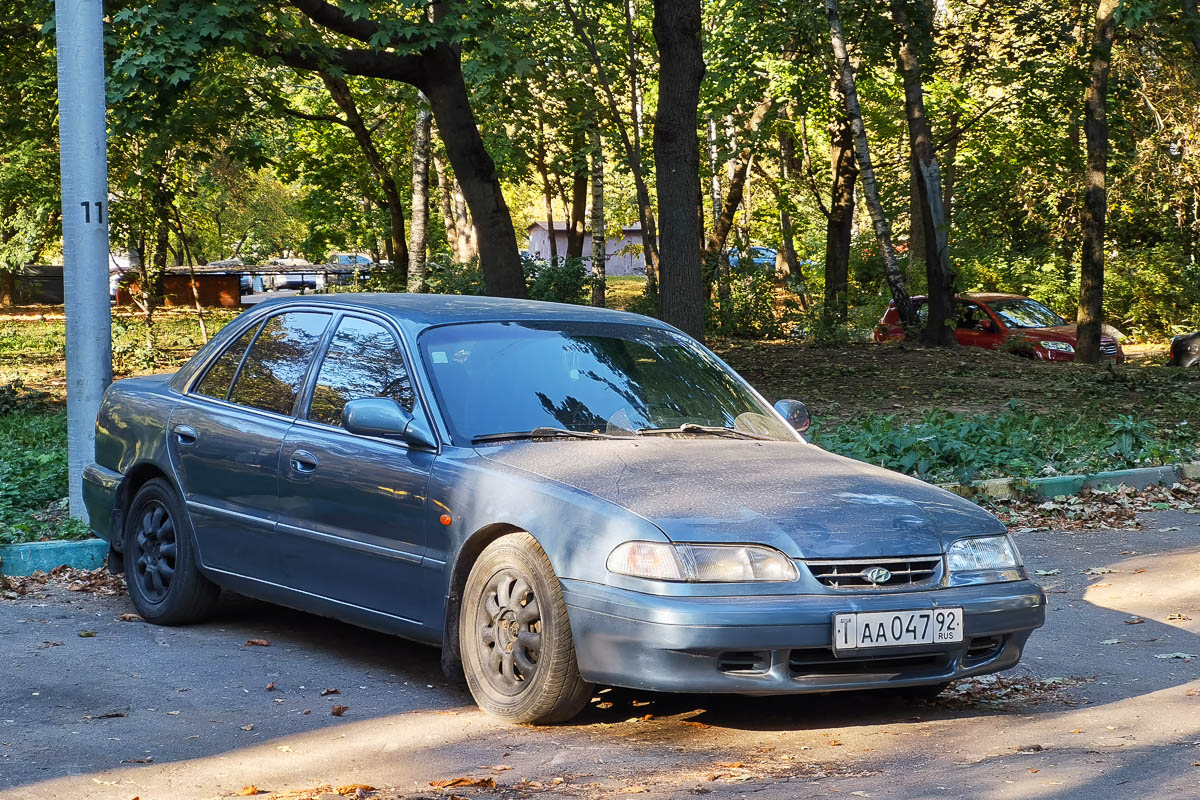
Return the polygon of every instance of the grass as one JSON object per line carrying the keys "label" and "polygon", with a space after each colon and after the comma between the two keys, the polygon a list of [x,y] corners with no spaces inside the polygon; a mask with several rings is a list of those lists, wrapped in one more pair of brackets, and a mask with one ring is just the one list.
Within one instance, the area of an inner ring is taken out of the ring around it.
{"label": "grass", "polygon": [[[718,340],[709,344],[771,400],[790,397],[806,401],[815,416],[813,439],[827,449],[935,481],[961,481],[1003,476],[1030,477],[1163,464],[1200,459],[1200,371],[1155,366],[1166,360],[1161,349],[1140,349],[1136,363],[1103,367],[1043,363],[974,348],[926,349],[906,344],[818,346],[794,340]],[[63,350],[65,330],[60,308],[41,308],[0,316],[0,543],[82,534],[81,526],[64,519],[66,480]],[[202,342],[193,311],[162,311],[156,316],[155,333],[159,348],[152,358],[145,349],[145,329],[140,317],[123,313],[114,320],[114,363],[118,376],[177,368]],[[609,307],[623,307],[641,294],[645,280],[639,277],[608,277]],[[211,310],[206,313],[210,336],[235,315]],[[17,379],[46,396],[5,388]]]}

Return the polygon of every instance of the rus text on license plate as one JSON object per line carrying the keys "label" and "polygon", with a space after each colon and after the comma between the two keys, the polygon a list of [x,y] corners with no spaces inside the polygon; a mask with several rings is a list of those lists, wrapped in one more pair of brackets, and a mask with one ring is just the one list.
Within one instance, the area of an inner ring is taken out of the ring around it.
{"label": "rus text on license plate", "polygon": [[847,613],[835,614],[833,620],[833,643],[835,651],[840,652],[870,648],[933,644],[954,643],[963,641],[963,612],[960,607],[902,611]]}

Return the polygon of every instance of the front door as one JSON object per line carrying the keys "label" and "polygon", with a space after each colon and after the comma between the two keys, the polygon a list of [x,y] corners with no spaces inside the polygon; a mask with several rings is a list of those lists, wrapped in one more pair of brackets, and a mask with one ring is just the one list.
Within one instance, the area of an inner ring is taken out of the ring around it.
{"label": "front door", "polygon": [[425,513],[427,487],[435,453],[409,448],[405,443],[350,434],[341,427],[343,406],[352,399],[388,396],[419,417],[425,413],[416,401],[398,336],[380,320],[349,314],[341,318],[314,379],[309,401],[285,439],[280,462],[279,563],[294,587],[350,605],[422,623],[439,608],[443,593],[421,566],[426,544]]}
{"label": "front door", "polygon": [[955,335],[959,345],[981,347],[991,349],[999,349],[1004,343],[1004,335],[999,327],[986,310],[978,304],[959,300],[956,306]]}

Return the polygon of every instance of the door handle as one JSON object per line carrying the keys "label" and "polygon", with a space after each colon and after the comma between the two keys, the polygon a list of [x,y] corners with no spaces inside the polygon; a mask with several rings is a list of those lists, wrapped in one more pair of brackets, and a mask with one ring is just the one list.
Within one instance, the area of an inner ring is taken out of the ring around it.
{"label": "door handle", "polygon": [[319,462],[315,455],[305,450],[296,450],[291,454],[290,461],[292,469],[299,473],[312,473],[317,469]]}
{"label": "door handle", "polygon": [[173,430],[175,436],[179,444],[183,446],[189,446],[196,443],[198,435],[196,430],[190,426],[186,425],[176,425]]}

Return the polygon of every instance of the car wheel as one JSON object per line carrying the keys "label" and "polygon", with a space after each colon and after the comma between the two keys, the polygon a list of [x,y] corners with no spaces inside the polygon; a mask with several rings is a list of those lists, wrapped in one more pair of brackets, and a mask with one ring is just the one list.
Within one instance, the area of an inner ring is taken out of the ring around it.
{"label": "car wheel", "polygon": [[133,604],[140,616],[149,622],[165,625],[179,625],[197,621],[212,613],[220,589],[199,572],[189,518],[177,493],[164,479],[151,479],[138,490],[125,517],[124,546],[123,555],[127,587]]}
{"label": "car wheel", "polygon": [[468,686],[478,705],[486,712],[514,723],[546,724],[570,720],[588,703],[593,686],[580,677],[568,618],[559,582],[546,555],[535,539],[527,533],[515,533],[501,537],[486,547],[472,568],[466,583],[460,614],[460,650]]}

